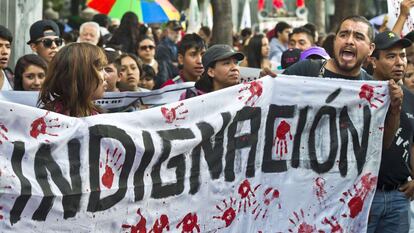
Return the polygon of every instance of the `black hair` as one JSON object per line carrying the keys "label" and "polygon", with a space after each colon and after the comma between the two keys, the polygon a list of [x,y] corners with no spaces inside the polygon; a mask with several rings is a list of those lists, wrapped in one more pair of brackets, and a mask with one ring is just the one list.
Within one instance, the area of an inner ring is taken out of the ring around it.
{"label": "black hair", "polygon": [[317,42],[318,41],[317,34],[317,28],[315,24],[311,23],[308,23],[302,26],[307,29],[312,33],[314,40],[314,42]]}
{"label": "black hair", "polygon": [[202,49],[206,49],[206,45],[204,41],[198,34],[194,33],[190,34],[186,34],[182,39],[178,45],[178,54],[185,56],[186,51],[192,48],[194,48],[198,51],[201,51]]}
{"label": "black hair", "polygon": [[275,26],[274,30],[275,34],[275,37],[278,37],[278,33],[282,33],[285,29],[292,28],[292,26],[287,23],[283,21],[278,22]]}
{"label": "black hair", "polygon": [[311,31],[304,27],[298,27],[293,29],[292,33],[289,34],[289,40],[291,39],[292,35],[297,34],[303,33],[307,35],[307,36],[311,42],[311,44],[314,44],[315,43],[314,38],[311,32]]}
{"label": "black hair", "polygon": [[354,16],[349,16],[343,19],[339,25],[339,26],[337,29],[335,34],[339,34],[338,33],[344,21],[349,20],[353,21],[354,22],[360,22],[366,24],[368,27],[368,37],[371,43],[372,42],[374,41],[374,32],[373,28],[371,24],[365,17],[358,15],[352,15]]}
{"label": "black hair", "polygon": [[2,38],[10,42],[11,44],[13,40],[13,36],[10,30],[7,28],[1,25],[0,26],[0,38]]}
{"label": "black hair", "polygon": [[329,56],[333,58],[334,56],[334,44],[335,34],[331,33],[327,35],[324,40],[321,47],[323,47],[325,49]]}
{"label": "black hair", "polygon": [[136,55],[132,53],[123,53],[115,60],[115,64],[118,68],[119,66],[118,73],[119,74],[121,70],[120,68],[122,67],[122,62],[121,62],[123,58],[129,57],[133,59],[137,65],[138,69],[139,69],[140,75],[140,77],[143,71],[142,68],[142,62],[137,55]]}
{"label": "black hair", "polygon": [[252,35],[252,31],[251,28],[245,28],[241,30],[240,35],[244,38],[249,36]]}
{"label": "black hair", "polygon": [[99,24],[99,26],[103,27],[108,28],[108,27],[110,24],[110,20],[108,16],[104,14],[97,14],[93,16],[92,21],[93,21]]}
{"label": "black hair", "polygon": [[247,47],[247,62],[249,67],[257,68],[261,68],[261,63],[263,58],[262,53],[262,40],[264,37],[264,35],[262,34],[256,34],[258,35],[254,35],[250,40]]}
{"label": "black hair", "polygon": [[203,26],[199,29],[208,37],[210,37],[211,33],[211,29],[207,26]]}
{"label": "black hair", "polygon": [[37,66],[41,68],[45,71],[45,75],[47,71],[47,65],[46,61],[37,55],[33,54],[29,54],[21,57],[18,60],[15,67],[14,86],[14,90],[24,90],[23,87],[23,73],[24,73],[28,66],[33,65]]}
{"label": "black hair", "polygon": [[142,71],[141,78],[147,77],[151,77],[153,80],[156,76],[156,75],[155,71],[152,66],[145,64],[142,67]]}

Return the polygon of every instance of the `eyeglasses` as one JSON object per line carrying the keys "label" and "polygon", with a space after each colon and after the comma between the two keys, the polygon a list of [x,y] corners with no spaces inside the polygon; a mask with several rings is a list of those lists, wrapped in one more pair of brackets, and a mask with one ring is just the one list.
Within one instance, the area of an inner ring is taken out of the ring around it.
{"label": "eyeglasses", "polygon": [[42,39],[35,42],[38,43],[42,42],[42,43],[45,48],[49,48],[51,47],[53,42],[59,47],[60,46],[63,44],[63,39],[61,38],[57,38],[53,39],[45,38],[47,39]]}
{"label": "eyeglasses", "polygon": [[151,50],[155,49],[155,46],[151,45],[147,45],[149,46],[140,46],[139,49],[141,50],[145,50],[150,49]]}

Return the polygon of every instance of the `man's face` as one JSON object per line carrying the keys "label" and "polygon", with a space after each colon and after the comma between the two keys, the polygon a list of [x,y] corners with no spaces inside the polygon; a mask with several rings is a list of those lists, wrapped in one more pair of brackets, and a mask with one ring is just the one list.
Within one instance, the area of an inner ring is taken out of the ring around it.
{"label": "man's face", "polygon": [[113,62],[112,64],[108,64],[104,69],[107,75],[106,82],[107,80],[107,90],[105,91],[111,92],[115,91],[117,82],[120,81],[120,76],[118,75],[118,71]]}
{"label": "man's face", "polygon": [[363,63],[367,57],[371,55],[375,47],[375,46],[370,40],[368,36],[368,32],[369,26],[362,22],[356,22],[351,20],[347,20],[342,23],[334,41],[334,59],[337,67],[344,72],[354,72],[360,69]]}
{"label": "man's face", "polygon": [[177,43],[178,42],[180,38],[180,33],[179,35],[180,30],[175,30],[168,28],[167,29],[167,37],[175,43]]}
{"label": "man's face", "polygon": [[2,38],[0,38],[0,68],[3,69],[7,67],[11,52],[11,45],[9,41]]}
{"label": "man's face", "polygon": [[414,64],[410,63],[409,63],[406,68],[406,71],[404,79],[404,85],[412,91],[414,91]]}
{"label": "man's face", "polygon": [[[36,53],[41,57],[47,61],[49,63],[55,55],[59,50],[62,44],[56,44],[56,40],[62,40],[57,36],[46,36],[39,39],[35,42],[30,44],[32,51]],[[52,32],[53,31],[49,30],[48,31]],[[51,41],[52,39],[52,43],[50,43]]]}
{"label": "man's face", "polygon": [[83,29],[79,36],[79,42],[85,42],[97,45],[99,40],[99,31],[96,30],[96,27],[95,27],[91,25],[85,25],[83,28]]}
{"label": "man's face", "polygon": [[178,61],[182,66],[183,64],[183,70],[184,76],[188,79],[190,79],[187,81],[197,81],[204,71],[204,69],[202,63],[202,57],[205,53],[205,49],[199,50],[198,51],[195,47],[191,48],[186,51],[184,56],[180,54],[178,56]]}
{"label": "man's face", "polygon": [[240,75],[239,69],[238,62],[235,58],[229,58],[223,60],[217,61],[214,67],[209,67],[208,70],[208,74],[211,78],[212,76],[213,82],[214,90],[217,90],[236,85],[239,83]]}
{"label": "man's face", "polygon": [[306,33],[296,33],[292,35],[289,41],[288,46],[290,48],[297,48],[303,51],[311,47],[312,46],[312,42],[311,41]]}
{"label": "man's face", "polygon": [[388,80],[393,79],[397,82],[400,80],[402,80],[405,74],[405,70],[407,66],[407,60],[405,50],[402,46],[395,46],[391,48],[386,50],[380,50],[378,59],[374,58],[373,62],[374,66],[374,77],[379,80]]}
{"label": "man's face", "polygon": [[289,41],[289,35],[292,31],[292,28],[288,28],[284,29],[281,33],[278,33],[278,40],[284,44],[288,43]]}

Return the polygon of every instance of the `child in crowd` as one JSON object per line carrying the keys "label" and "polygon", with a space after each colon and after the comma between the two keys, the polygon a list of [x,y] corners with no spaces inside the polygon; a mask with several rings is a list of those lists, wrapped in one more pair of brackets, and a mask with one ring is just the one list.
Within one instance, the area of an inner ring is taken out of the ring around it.
{"label": "child in crowd", "polygon": [[37,105],[45,109],[73,117],[85,117],[103,112],[99,107],[95,105],[93,101],[102,98],[107,85],[105,80],[107,76],[104,69],[107,63],[106,57],[102,49],[94,45],[86,43],[72,43],[62,48],[55,56],[49,64],[49,69],[42,87]]}
{"label": "child in crowd", "polygon": [[43,83],[47,72],[47,65],[45,61],[40,57],[34,54],[28,54],[30,55],[25,55],[19,58],[15,67],[14,86],[14,90],[35,91],[40,91]]}
{"label": "child in crowd", "polygon": [[155,80],[154,80],[156,76],[154,69],[149,65],[143,65],[142,70],[143,71],[141,75],[139,86],[148,90],[152,90],[154,88],[155,84]]}
{"label": "child in crowd", "polygon": [[141,63],[136,55],[128,53],[129,54],[122,54],[117,60],[118,65],[120,68],[119,73],[120,77],[120,81],[118,83],[118,87],[121,92],[124,91],[140,91],[140,88],[138,86],[140,79],[140,75],[142,72],[142,68]]}

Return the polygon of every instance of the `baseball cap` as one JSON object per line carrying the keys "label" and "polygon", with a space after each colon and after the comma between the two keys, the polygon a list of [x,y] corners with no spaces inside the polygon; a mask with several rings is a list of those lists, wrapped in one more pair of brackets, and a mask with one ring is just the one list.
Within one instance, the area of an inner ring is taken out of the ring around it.
{"label": "baseball cap", "polygon": [[207,50],[203,56],[202,59],[203,66],[205,70],[200,79],[195,83],[195,87],[200,90],[204,92],[210,92],[212,89],[212,82],[211,78],[208,77],[207,72],[207,68],[211,66],[214,62],[222,60],[233,57],[237,60],[240,61],[244,59],[244,55],[242,53],[234,51],[234,49],[230,46],[226,44],[216,44],[207,49]]}
{"label": "baseball cap", "polygon": [[408,39],[404,38],[400,38],[400,36],[395,33],[391,31],[387,31],[377,34],[374,40],[375,46],[375,50],[383,50],[388,49],[396,45],[400,45],[404,48],[411,46],[412,42]]}
{"label": "baseball cap", "polygon": [[[60,37],[60,31],[58,26],[54,21],[50,20],[40,20],[31,25],[30,30],[30,40],[26,43],[28,44],[36,42],[39,38],[41,38],[45,36],[56,36]],[[44,32],[47,30],[51,30],[54,32]]]}
{"label": "baseball cap", "polygon": [[410,32],[403,37],[407,39],[408,39],[413,42],[414,40],[414,30]]}
{"label": "baseball cap", "polygon": [[170,20],[172,21],[168,21],[166,25],[166,27],[172,30],[177,31],[183,29],[180,23],[176,20]]}
{"label": "baseball cap", "polygon": [[330,57],[324,48],[316,46],[312,47],[310,47],[310,48],[303,51],[300,56],[300,60],[303,60],[311,58],[329,59],[330,59]]}
{"label": "baseball cap", "polygon": [[296,48],[292,48],[283,52],[281,58],[281,65],[282,69],[285,69],[299,61],[301,54],[302,51],[300,49]]}

